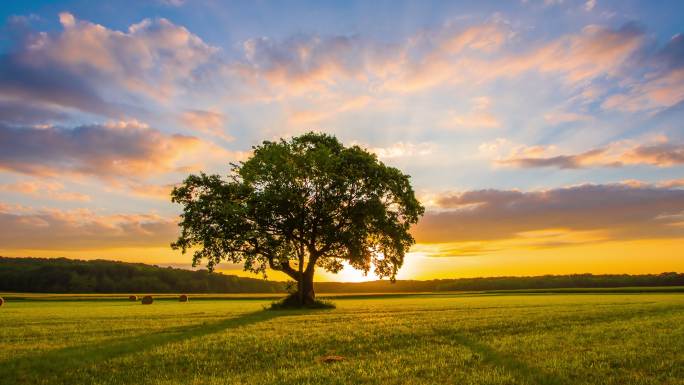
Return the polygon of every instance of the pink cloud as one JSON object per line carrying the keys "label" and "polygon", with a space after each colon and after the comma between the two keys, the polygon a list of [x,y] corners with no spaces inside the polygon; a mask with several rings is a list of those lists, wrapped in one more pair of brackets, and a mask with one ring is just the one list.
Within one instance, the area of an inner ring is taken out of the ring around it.
{"label": "pink cloud", "polygon": [[675,105],[684,100],[684,34],[675,34],[666,45],[644,63],[648,70],[642,77],[637,77],[625,83],[626,89],[622,92],[607,98],[602,104],[603,108],[632,112],[645,111],[651,111],[655,112]]}
{"label": "pink cloud", "polygon": [[0,227],[4,229],[0,234],[0,243],[6,249],[41,249],[64,250],[110,248],[117,247],[141,247],[166,246],[177,237],[176,218],[166,218],[153,214],[129,214],[103,215],[84,209],[70,210],[48,209],[27,209],[16,211],[9,206],[0,204]]}
{"label": "pink cloud", "polygon": [[102,125],[91,125],[72,128],[14,128],[0,125],[0,169],[34,175],[55,175],[66,173],[96,176],[105,178],[114,177],[126,178],[172,171],[178,167],[177,162],[186,154],[199,152],[205,144],[197,138],[178,134],[168,135],[137,122],[115,122]]}
{"label": "pink cloud", "polygon": [[572,169],[596,167],[621,167],[631,165],[647,165],[661,167],[669,167],[684,164],[684,143],[672,143],[664,139],[653,143],[636,144],[630,141],[615,142],[604,147],[595,148],[578,154],[546,155],[551,151],[558,151],[555,147],[534,146],[530,147],[518,147],[514,149],[512,154],[506,157],[495,159],[496,164],[523,168],[554,167],[565,169]]}
{"label": "pink cloud", "polygon": [[100,76],[108,76],[120,82],[133,91],[142,92],[155,97],[160,94],[166,96],[174,93],[174,86],[191,76],[198,67],[209,60],[216,53],[217,49],[206,44],[197,36],[191,33],[184,27],[176,25],[165,19],[145,20],[130,26],[126,32],[112,30],[94,23],[78,20],[71,13],[60,13],[60,21],[64,29],[58,35],[42,34],[36,37],[31,46],[24,54],[24,59],[30,62],[51,61],[67,68],[91,71]]}
{"label": "pink cloud", "polygon": [[65,11],[58,16],[63,29],[55,32],[26,32],[21,40],[5,55],[0,59],[0,95],[3,99],[53,109],[57,107],[80,110],[119,119],[135,107],[109,101],[125,94],[129,100],[131,94],[139,95],[164,101],[178,94],[179,90],[188,88],[202,77],[204,69],[221,61],[216,57],[218,49],[209,45],[183,27],[176,25],[165,19],[147,19],[132,25],[125,31],[113,30],[98,24],[78,19]]}

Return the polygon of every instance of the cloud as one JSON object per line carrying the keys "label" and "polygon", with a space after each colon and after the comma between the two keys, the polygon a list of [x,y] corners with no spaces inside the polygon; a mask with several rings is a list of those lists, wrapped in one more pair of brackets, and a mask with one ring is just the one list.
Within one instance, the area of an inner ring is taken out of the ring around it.
{"label": "cloud", "polygon": [[228,141],[233,139],[231,136],[225,133],[224,128],[226,122],[226,118],[224,114],[216,111],[198,110],[187,110],[180,115],[180,120],[182,124],[189,128],[194,129],[207,134],[221,138]]}
{"label": "cloud", "polygon": [[149,198],[167,201],[170,201],[171,193],[175,185],[170,184],[160,185],[141,183],[133,183],[128,185],[128,191],[133,194],[140,197]]}
{"label": "cloud", "polygon": [[[535,146],[531,147],[518,147],[513,150],[511,155],[495,160],[496,164],[524,168],[554,167],[564,169],[574,169],[596,167],[622,167],[630,165],[647,165],[661,167],[669,167],[684,164],[684,143],[673,143],[661,138],[657,143],[635,144],[631,141],[624,141],[612,143],[604,147],[597,148],[577,154],[545,156],[550,152],[556,151],[556,147]],[[496,144],[482,144],[481,149],[490,148]]]}
{"label": "cloud", "polygon": [[[288,114],[288,124],[300,127],[304,125],[316,124],[320,122],[337,116],[342,114],[360,110],[367,107],[373,101],[369,96],[365,95],[354,97],[337,97],[333,95],[329,95],[329,97],[314,101],[308,103],[309,108],[303,109],[293,109]],[[377,102],[373,107],[378,108]]]}
{"label": "cloud", "polygon": [[585,185],[526,192],[514,190],[476,190],[457,193],[444,193],[437,200],[438,208],[429,211],[412,231],[419,243],[475,242],[526,238],[534,240],[539,234],[533,233],[549,231],[565,233],[580,232],[592,232],[599,235],[597,240],[626,240],[647,238],[684,237],[684,190],[651,185],[635,186],[624,184]]}
{"label": "cloud", "polygon": [[661,144],[643,145],[637,146],[624,153],[621,157],[623,164],[646,164],[659,166],[663,167],[684,164],[684,143],[674,144],[676,143],[659,143]]}
{"label": "cloud", "polygon": [[585,2],[584,8],[586,11],[590,11],[594,9],[596,5],[597,1],[595,0],[589,0]]}
{"label": "cloud", "polygon": [[179,7],[185,4],[185,0],[158,0],[159,3],[163,5],[175,7]]}
{"label": "cloud", "polygon": [[476,81],[484,82],[492,79],[491,75],[496,73],[505,52],[505,45],[513,34],[510,28],[505,22],[493,21],[475,25],[464,28],[455,28],[448,25],[441,29],[421,33],[406,41],[392,61],[395,66],[389,71],[384,71],[382,88],[391,92],[409,93],[442,86]]}
{"label": "cloud", "polygon": [[4,101],[0,100],[0,124],[19,125],[42,124],[46,124],[46,122],[57,122],[66,120],[68,115],[58,110],[54,110],[49,107],[27,102],[11,101]]}
{"label": "cloud", "polygon": [[101,25],[77,19],[73,14],[65,12],[58,15],[62,30],[54,32],[39,32],[25,31],[7,54],[0,55],[0,97],[16,101],[38,102],[111,117],[120,117],[124,115],[124,106],[110,100],[122,97],[116,94],[141,95],[155,99],[164,99],[176,95],[179,89],[188,87],[201,76],[203,69],[217,60],[218,49],[207,44],[183,27],[176,25],[165,19],[147,19],[132,25],[125,31],[112,30]]}
{"label": "cloud", "polygon": [[381,159],[386,159],[410,157],[423,156],[431,155],[434,151],[436,146],[434,143],[424,142],[420,143],[402,142],[398,142],[386,147],[372,147],[367,149],[376,154]]}
{"label": "cloud", "polygon": [[[386,42],[355,35],[320,36],[313,34],[300,34],[281,39],[262,37],[248,39],[243,42],[241,56],[231,61],[223,57],[219,49],[208,44],[185,28],[164,19],[146,19],[121,31],[79,19],[67,12],[59,14],[62,30],[54,32],[25,32],[9,53],[0,57],[0,95],[21,101],[32,101],[79,110],[119,119],[129,115],[133,106],[115,103],[111,100],[123,100],[132,105],[140,105],[135,98],[146,97],[164,101],[172,97],[212,93],[220,97],[221,89],[230,89],[231,97],[240,100],[280,100],[293,96],[310,97],[312,93],[344,93],[351,99],[365,95],[416,92],[436,87],[489,82],[530,72],[556,75],[567,84],[589,87],[595,79],[615,78],[624,91],[604,101],[604,108],[637,108],[645,97],[654,105],[670,105],[681,98],[682,75],[673,68],[680,68],[680,37],[674,37],[671,43],[658,51],[648,47],[644,31],[631,23],[616,29],[594,25],[587,26],[579,33],[568,34],[550,41],[520,46],[517,32],[510,24],[496,17],[482,23],[470,25],[447,23],[438,28],[423,30],[401,41]],[[471,115],[455,114],[451,122],[461,126],[498,127],[501,123],[490,113],[483,111]],[[332,116],[299,107],[292,114],[291,120],[311,123]],[[668,71],[660,68],[658,76],[641,79],[630,78],[627,72],[650,73],[668,62]],[[629,67],[636,53],[655,52],[642,65]]]}
{"label": "cloud", "polygon": [[[259,100],[289,100],[293,97],[311,98],[313,94],[332,95],[347,94],[346,100],[356,99],[378,91],[394,73],[401,70],[404,60],[405,50],[404,43],[387,43],[371,40],[358,35],[343,35],[323,36],[312,34],[299,34],[282,39],[263,37],[248,39],[243,44],[243,57],[238,61],[228,65],[228,71],[234,79],[234,84],[242,85],[241,92]],[[316,112],[305,108],[294,112],[291,120],[296,121],[325,119],[333,114],[318,117]]]}
{"label": "cloud", "polygon": [[166,218],[153,214],[130,214],[102,215],[86,209],[69,210],[18,208],[0,204],[0,228],[4,228],[0,235],[0,242],[4,249],[29,249],[62,250],[95,249],[121,247],[141,247],[166,246],[177,237],[176,219]]}
{"label": "cloud", "polygon": [[137,122],[115,122],[103,125],[88,125],[71,128],[22,128],[0,125],[0,169],[33,175],[58,175],[64,173],[78,174],[103,177],[129,177],[147,175],[174,170],[177,166],[176,161],[185,154],[201,150],[203,143],[197,138],[178,134],[168,135]]}
{"label": "cloud", "polygon": [[33,62],[23,57],[22,52],[14,55],[0,55],[0,96],[17,104],[29,104],[42,103],[47,105],[79,110],[111,117],[120,115],[117,107],[106,102],[97,90],[98,85],[67,69],[47,63]]}
{"label": "cloud", "polygon": [[592,120],[592,116],[588,115],[571,112],[559,111],[553,111],[544,115],[544,120],[549,123],[553,125],[574,122],[579,122],[588,121]]}
{"label": "cloud", "polygon": [[671,188],[684,187],[684,178],[680,178],[682,179],[676,179],[664,181],[659,183],[658,186],[667,188]]}
{"label": "cloud", "polygon": [[457,243],[442,243],[434,244],[420,243],[411,248],[411,252],[431,257],[466,257],[484,255],[494,253],[502,249],[490,242],[485,243],[481,242],[459,242]]}
{"label": "cloud", "polygon": [[490,112],[491,101],[490,98],[483,96],[472,99],[472,109],[465,113],[460,113],[453,111],[449,113],[447,118],[443,123],[446,127],[462,129],[495,128],[499,128],[501,124],[500,120]]}
{"label": "cloud", "polygon": [[351,36],[340,35],[334,36],[298,35],[282,40],[276,40],[265,37],[250,39],[243,43],[244,61],[234,66],[235,73],[252,83],[265,82],[270,86],[287,87],[287,92],[298,94],[313,90],[324,90],[354,84],[373,84],[382,89],[409,91],[433,86],[438,83],[438,70],[447,65],[450,58],[466,53],[480,52],[491,53],[502,45],[508,33],[502,26],[494,22],[462,28],[447,27],[418,34],[402,42],[394,43],[384,43],[367,39],[357,35]]}
{"label": "cloud", "polygon": [[60,183],[51,181],[21,181],[21,182],[6,184],[0,184],[0,191],[17,193],[38,198],[44,198],[62,201],[77,201],[86,202],[91,200],[91,196],[77,192],[64,191],[64,185]]}
{"label": "cloud", "polygon": [[554,72],[564,74],[567,82],[574,83],[592,79],[601,76],[617,76],[627,60],[639,51],[644,42],[644,32],[638,27],[633,24],[627,24],[618,29],[612,29],[596,25],[585,26],[580,33],[567,35],[524,54],[511,56],[502,62],[497,75],[509,76],[531,70],[543,73]]}
{"label": "cloud", "polygon": [[[259,93],[266,99],[282,100],[295,96],[308,97],[312,94],[342,93],[357,95],[387,95],[413,93],[438,88],[465,84],[469,86],[486,84],[502,79],[511,79],[528,74],[555,78],[571,91],[583,95],[587,89],[607,89],[605,84],[612,84],[611,92],[623,90],[628,84],[638,84],[633,77],[658,66],[657,60],[638,61],[639,56],[652,57],[655,50],[643,29],[632,22],[617,28],[589,24],[579,32],[567,34],[551,40],[521,45],[519,32],[503,20],[493,18],[487,22],[466,26],[448,23],[439,28],[421,31],[403,41],[388,44],[358,36],[338,36],[298,35],[280,40],[263,37],[246,40],[243,45],[243,59],[229,65],[231,74],[252,93]],[[463,127],[501,127],[501,122],[490,112],[482,110],[468,113],[452,112],[447,124]],[[678,100],[678,77],[673,73],[669,78],[663,76],[648,94],[656,98]],[[551,123],[584,120],[585,116],[567,112],[547,116]],[[317,121],[330,116],[306,109],[297,112],[293,119]],[[668,88],[670,94],[658,94],[662,87]],[[606,106],[616,105],[614,101],[604,100]],[[620,92],[612,98],[626,97]],[[599,95],[605,99],[606,91]]]}
{"label": "cloud", "polygon": [[452,30],[448,27],[438,33],[432,40],[436,40],[437,51],[443,54],[452,55],[461,54],[466,51],[482,52],[489,53],[494,52],[500,48],[507,40],[509,33],[506,26],[501,23],[493,22],[489,22],[483,24],[471,26],[461,30]]}
{"label": "cloud", "polygon": [[588,25],[578,33],[567,34],[550,41],[521,47],[513,44],[515,35],[506,24],[492,24],[502,37],[495,49],[489,50],[485,56],[480,52],[462,52],[458,55],[450,56],[443,50],[430,51],[413,65],[403,65],[408,69],[406,74],[399,77],[397,82],[406,84],[403,89],[414,89],[446,84],[456,84],[476,80],[479,84],[503,78],[510,78],[531,72],[557,75],[566,85],[580,85],[585,86],[597,78],[623,78],[632,57],[641,52],[646,40],[644,31],[633,23],[626,24],[617,29],[596,25]]}
{"label": "cloud", "polygon": [[665,108],[674,106],[684,100],[684,68],[664,72],[642,82],[635,81],[631,84],[626,92],[613,95],[607,98],[600,106],[605,109],[624,111],[628,112],[651,111],[656,112]]}
{"label": "cloud", "polygon": [[649,69],[641,76],[628,81],[623,91],[607,98],[602,104],[602,108],[632,112],[645,111],[651,111],[655,112],[675,105],[684,100],[684,37],[681,33],[673,36],[667,44],[654,55],[644,60],[642,66]]}
{"label": "cloud", "polygon": [[153,20],[147,19],[130,26],[126,32],[111,30],[100,25],[75,19],[74,15],[67,13],[61,13],[59,18],[64,30],[58,35],[42,35],[33,44],[33,48],[25,55],[30,62],[50,61],[66,68],[92,72],[96,76],[107,77],[124,85],[130,90],[146,93],[154,97],[158,95],[169,96],[178,84],[192,78],[196,70],[216,53],[217,49],[206,44],[197,36],[163,18]]}
{"label": "cloud", "polygon": [[593,166],[610,167],[618,167],[623,165],[618,161],[609,161],[605,159],[606,149],[599,148],[574,155],[561,155],[549,157],[524,157],[496,160],[497,164],[524,168],[555,167],[563,169],[575,169]]}

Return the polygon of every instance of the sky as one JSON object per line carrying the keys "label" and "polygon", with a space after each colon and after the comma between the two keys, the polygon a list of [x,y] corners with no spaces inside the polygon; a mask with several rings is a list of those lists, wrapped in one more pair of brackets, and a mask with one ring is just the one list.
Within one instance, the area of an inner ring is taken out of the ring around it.
{"label": "sky", "polygon": [[[168,247],[177,238],[180,208],[169,201],[170,190],[192,172],[228,173],[229,163],[247,159],[253,144],[312,131],[326,132],[376,153],[381,161],[407,172],[427,213],[411,231],[416,239],[398,279],[585,273],[657,273],[684,269],[684,1],[535,0],[490,2],[396,1],[228,2],[212,0],[49,1],[8,1],[0,5],[0,255],[111,259],[189,268],[192,258]],[[318,274],[318,280],[354,281],[374,278],[347,267],[340,275]],[[226,273],[246,275],[239,265],[225,264],[218,268]]]}

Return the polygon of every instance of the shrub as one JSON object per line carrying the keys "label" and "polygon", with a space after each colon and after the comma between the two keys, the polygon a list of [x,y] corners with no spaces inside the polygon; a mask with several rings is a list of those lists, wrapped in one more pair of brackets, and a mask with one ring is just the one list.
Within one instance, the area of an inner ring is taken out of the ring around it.
{"label": "shrub", "polygon": [[273,302],[270,306],[270,310],[277,310],[300,309],[334,309],[336,306],[331,301],[323,300],[316,300],[315,299],[313,303],[301,305],[297,293],[289,295],[283,299],[279,301]]}
{"label": "shrub", "polygon": [[137,301],[138,299],[136,295],[130,295],[129,298],[130,301]]}
{"label": "shrub", "polygon": [[179,302],[188,302],[189,299],[187,295],[183,294],[179,296]]}
{"label": "shrub", "polygon": [[153,297],[149,295],[147,295],[143,297],[141,303],[145,305],[148,305],[153,303]]}
{"label": "shrub", "polygon": [[4,303],[4,300],[1,296],[0,298],[0,305],[1,307]]}

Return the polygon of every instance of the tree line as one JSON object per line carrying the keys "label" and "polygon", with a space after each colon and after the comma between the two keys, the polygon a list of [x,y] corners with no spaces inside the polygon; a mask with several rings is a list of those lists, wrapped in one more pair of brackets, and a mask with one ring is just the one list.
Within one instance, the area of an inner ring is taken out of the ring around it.
{"label": "tree line", "polygon": [[347,283],[329,282],[319,283],[317,289],[322,292],[330,293],[345,292],[360,293],[383,292],[427,292],[450,291],[480,291],[503,290],[546,289],[597,288],[639,287],[684,286],[684,274],[672,272],[657,274],[631,275],[623,274],[598,275],[588,274],[551,275],[524,277],[494,277],[447,279],[419,281],[407,280],[397,281],[393,284],[387,281],[374,281],[354,283]]}
{"label": "tree line", "polygon": [[[62,258],[16,258],[0,257],[0,292],[86,293],[134,293],[139,292],[158,293],[285,293],[294,287],[291,282],[273,281],[209,272],[205,270],[194,271],[136,263],[130,263],[102,260],[85,261]],[[684,274],[672,272],[657,274],[633,275],[620,274],[606,275],[579,274],[567,275],[551,275],[528,277],[494,277],[427,280],[399,280],[394,283],[385,280],[354,283],[332,282],[319,282],[315,284],[317,291],[323,293],[372,293],[395,292],[477,291],[498,290],[596,288],[672,286],[684,286]]]}
{"label": "tree line", "polygon": [[175,268],[155,266],[137,263],[130,263],[102,260],[85,261],[62,258],[49,259],[41,258],[14,258],[0,257],[0,291],[13,292],[76,293],[130,293],[134,292],[161,293],[264,293],[284,292],[286,288],[284,283],[215,273],[210,273],[206,270],[193,271]]}

